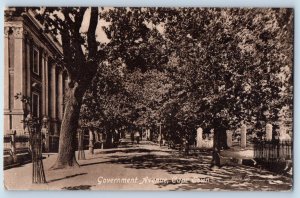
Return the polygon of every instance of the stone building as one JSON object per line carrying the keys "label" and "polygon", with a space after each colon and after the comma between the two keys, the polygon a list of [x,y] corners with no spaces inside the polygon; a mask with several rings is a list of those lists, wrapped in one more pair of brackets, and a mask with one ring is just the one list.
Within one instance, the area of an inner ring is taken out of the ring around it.
{"label": "stone building", "polygon": [[[12,130],[15,130],[17,135],[26,135],[24,131],[25,127],[22,121],[30,111],[33,116],[41,118],[48,117],[48,132],[45,136],[46,144],[46,151],[52,152],[58,150],[58,144],[60,125],[63,116],[64,102],[64,91],[67,81],[67,75],[57,61],[58,57],[62,57],[62,47],[55,37],[43,31],[43,27],[35,18],[35,13],[31,10],[26,10],[21,12],[13,8],[9,8],[5,10],[4,34],[4,68],[4,135],[11,133]],[[15,98],[18,93],[31,99],[29,105]]]}

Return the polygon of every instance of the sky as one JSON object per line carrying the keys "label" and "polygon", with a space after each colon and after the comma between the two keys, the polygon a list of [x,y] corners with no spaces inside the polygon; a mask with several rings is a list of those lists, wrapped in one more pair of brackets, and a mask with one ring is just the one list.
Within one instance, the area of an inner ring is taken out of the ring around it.
{"label": "sky", "polygon": [[[98,41],[102,43],[108,43],[110,41],[107,37],[103,29],[103,27],[107,27],[111,24],[110,23],[105,21],[106,20],[100,19],[97,26],[96,33],[96,37],[97,41]],[[82,25],[80,31],[83,32],[87,32],[89,26],[89,22],[91,9],[89,7],[85,12]],[[106,11],[109,9],[113,9],[111,7],[107,7],[102,11],[100,10],[101,12]]]}
{"label": "sky", "polygon": [[[103,27],[108,27],[110,24],[110,22],[106,22],[105,20],[101,19],[100,18],[96,31],[97,41],[101,42],[102,43],[109,43],[110,40],[107,37],[103,29]],[[87,31],[89,26],[90,12],[91,11],[89,7],[85,13],[82,25],[80,30],[81,32],[85,32]],[[162,35],[164,31],[164,25],[165,24],[161,23],[157,25],[156,24],[156,28]],[[150,22],[150,23],[145,22],[146,26],[150,29],[154,29],[154,25]],[[104,12],[110,9],[114,9],[111,7],[106,7],[102,10],[99,11]]]}

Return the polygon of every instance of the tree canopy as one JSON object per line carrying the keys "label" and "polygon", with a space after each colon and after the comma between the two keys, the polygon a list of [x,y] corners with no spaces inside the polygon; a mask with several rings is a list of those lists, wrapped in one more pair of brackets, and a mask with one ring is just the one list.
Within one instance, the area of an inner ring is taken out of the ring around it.
{"label": "tree canopy", "polygon": [[[292,109],[292,77],[291,73],[293,62],[293,14],[291,9],[254,9],[186,8],[173,9],[169,8],[122,8],[112,9],[103,14],[111,25],[104,29],[111,41],[107,46],[110,51],[111,59],[107,59],[107,65],[105,69],[117,67],[119,71],[107,76],[107,80],[100,77],[93,82],[103,83],[111,87],[105,92],[92,88],[100,98],[94,97],[96,105],[100,105],[103,109],[98,113],[111,112],[111,120],[126,120],[125,122],[141,126],[161,122],[172,131],[187,129],[194,130],[199,126],[206,128],[215,128],[221,125],[228,129],[235,129],[243,122],[260,129],[265,126],[260,126],[261,121],[277,124],[279,112],[286,107]],[[120,91],[113,93],[111,89]],[[103,104],[109,104],[106,109]]]}
{"label": "tree canopy", "polygon": [[[277,9],[255,8],[126,8],[47,7],[45,8],[34,8],[37,18],[44,26],[44,31],[55,35],[62,45],[63,57],[54,60],[68,72],[69,80],[66,95],[65,111],[60,134],[60,146],[58,158],[54,168],[73,166],[76,162],[74,154],[76,133],[79,119],[83,125],[95,127],[110,131],[125,126],[139,127],[162,124],[169,137],[173,135],[183,137],[193,134],[197,127],[216,129],[216,137],[222,137],[227,129],[235,129],[243,122],[261,131],[265,122],[276,124],[287,112],[291,112],[293,97],[292,73],[293,59],[293,10],[284,8]],[[99,30],[106,34],[106,42],[101,42]],[[15,13],[21,13],[18,9]]]}

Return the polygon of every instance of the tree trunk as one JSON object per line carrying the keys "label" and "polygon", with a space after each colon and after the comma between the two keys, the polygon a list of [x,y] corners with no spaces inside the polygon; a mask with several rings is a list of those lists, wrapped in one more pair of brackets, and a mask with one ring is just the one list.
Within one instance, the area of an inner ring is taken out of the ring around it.
{"label": "tree trunk", "polygon": [[62,169],[66,168],[79,167],[79,165],[76,160],[75,156],[76,138],[79,117],[81,105],[82,103],[83,91],[79,91],[78,85],[67,89],[67,98],[64,115],[62,122],[60,131],[59,146],[59,150],[56,162],[50,169]]}
{"label": "tree trunk", "polygon": [[221,119],[217,118],[215,118],[213,123],[214,129],[213,145],[212,160],[211,167],[214,168],[219,168],[221,166],[220,159],[221,140],[221,133],[222,127],[220,127],[221,123]]}
{"label": "tree trunk", "polygon": [[214,128],[213,146],[212,156],[212,160],[211,167],[219,167],[221,166],[220,161],[220,138],[219,134],[220,134],[219,128],[216,127],[217,128]]}
{"label": "tree trunk", "polygon": [[223,149],[227,149],[229,148],[227,144],[227,140],[226,129],[224,126],[220,126],[217,130],[218,130],[218,132],[219,140],[218,138],[219,144],[219,148],[223,150]]}
{"label": "tree trunk", "polygon": [[228,148],[226,138],[226,129],[222,124],[221,122],[216,122],[219,124],[215,124],[214,136],[214,140],[212,156],[212,167],[221,167],[220,154],[220,150],[226,149]]}

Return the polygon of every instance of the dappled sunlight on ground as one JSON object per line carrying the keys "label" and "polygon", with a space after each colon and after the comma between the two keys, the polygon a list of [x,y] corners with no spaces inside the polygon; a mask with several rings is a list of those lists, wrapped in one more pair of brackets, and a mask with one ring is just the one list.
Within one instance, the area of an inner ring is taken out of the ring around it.
{"label": "dappled sunlight on ground", "polygon": [[[26,165],[4,171],[6,187],[10,189],[47,189],[56,190],[60,189],[67,190],[114,190],[118,189],[122,190],[252,190],[256,191],[261,190],[290,190],[292,185],[292,179],[288,177],[274,174],[268,171],[242,165],[230,166],[224,166],[219,169],[210,169],[211,155],[210,151],[204,151],[197,155],[186,157],[174,150],[163,147],[143,141],[140,145],[135,145],[127,144],[117,148],[101,150],[95,150],[95,154],[90,154],[86,151],[86,160],[79,160],[81,167],[72,169],[62,170],[53,170],[49,171],[50,166],[55,162],[55,155],[50,156],[44,160],[45,171],[48,184],[40,185],[31,185],[31,164]],[[135,183],[119,183],[109,182],[111,178],[136,178]],[[100,177],[103,183],[99,184]]]}

